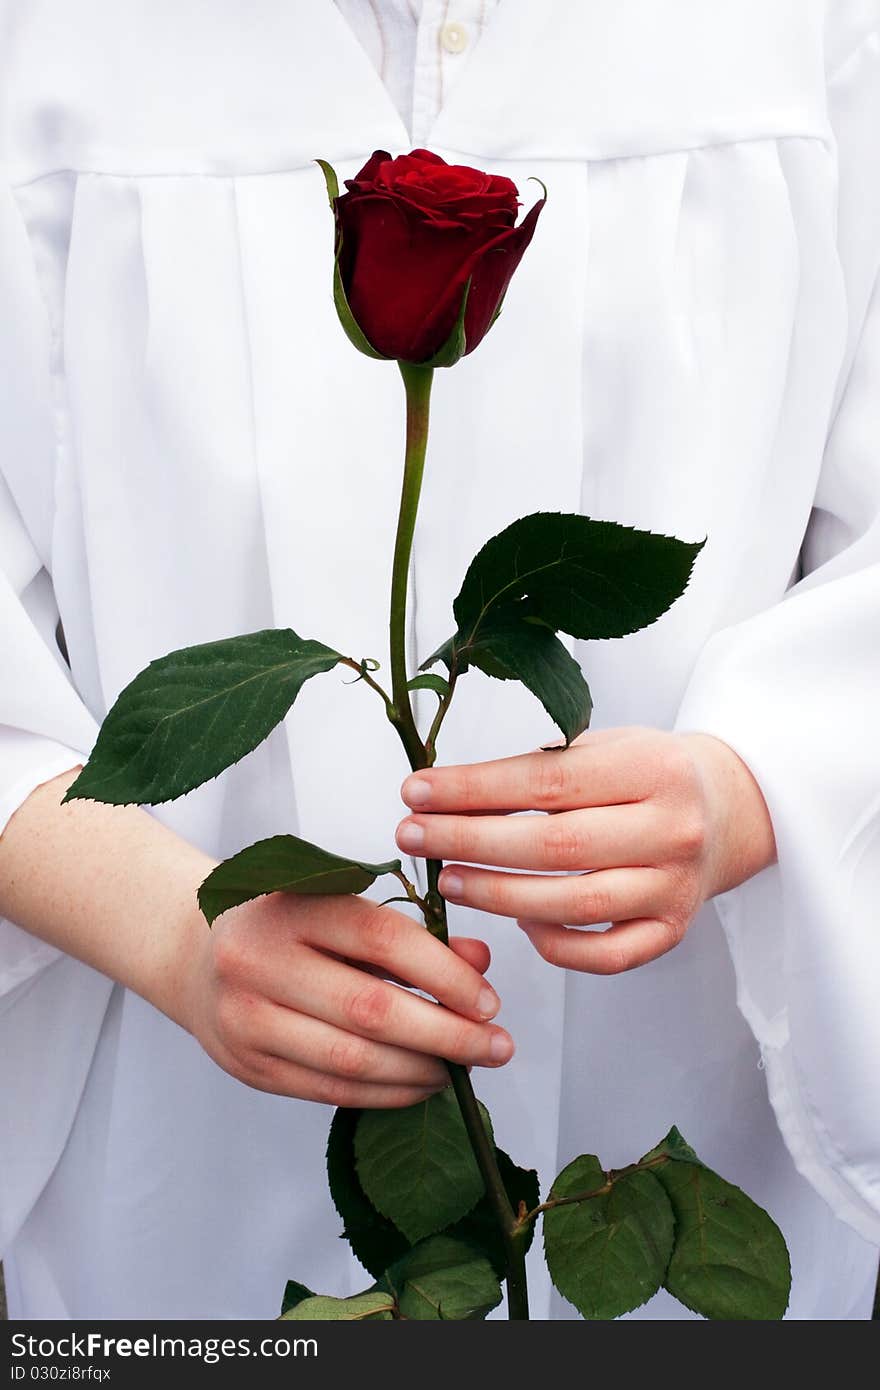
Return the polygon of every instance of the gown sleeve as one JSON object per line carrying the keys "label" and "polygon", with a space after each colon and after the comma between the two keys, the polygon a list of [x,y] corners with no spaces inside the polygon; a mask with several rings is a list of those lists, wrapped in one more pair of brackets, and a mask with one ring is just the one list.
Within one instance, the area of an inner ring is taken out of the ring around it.
{"label": "gown sleeve", "polygon": [[[56,640],[59,615],[50,574],[54,427],[48,315],[39,289],[30,243],[5,174],[0,153],[0,834],[29,793],[42,783],[86,760],[97,733],[96,721],[77,692]],[[88,1076],[113,989],[113,982],[0,917],[0,1154],[0,1255],[6,1252],[49,1179],[66,1145]]]}
{"label": "gown sleeve", "polygon": [[714,635],[701,654],[676,720],[677,729],[711,733],[731,746],[751,769],[767,800],[777,840],[778,864],[715,900],[735,965],[739,1004],[761,1047],[771,1102],[794,1163],[841,1217],[872,1243],[880,1244],[880,916],[880,287],[880,2],[837,0],[830,7],[828,102],[839,167],[838,246],[848,305],[848,343],[812,511],[801,552],[801,578],[778,605]]}
{"label": "gown sleeve", "polygon": [[[53,426],[48,326],[28,240],[9,187],[0,184],[0,652],[0,834],[13,814],[35,787],[86,760],[98,727],[75,689],[55,636],[59,615],[47,566],[26,526],[9,481],[10,464],[14,460],[16,478],[29,480],[29,499],[38,511],[38,489],[46,490],[53,475]],[[58,953],[0,919],[0,997]]]}

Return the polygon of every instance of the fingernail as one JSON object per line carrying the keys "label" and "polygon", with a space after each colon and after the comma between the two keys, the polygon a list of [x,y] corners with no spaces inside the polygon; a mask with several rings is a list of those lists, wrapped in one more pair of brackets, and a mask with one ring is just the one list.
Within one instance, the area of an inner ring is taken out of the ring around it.
{"label": "fingernail", "polygon": [[417,777],[407,778],[403,788],[403,798],[406,803],[415,806],[424,806],[431,800],[431,785],[426,779]]}
{"label": "fingernail", "polygon": [[397,833],[397,842],[400,847],[407,850],[417,850],[423,846],[425,839],[425,833],[423,827],[413,821],[405,820],[399,827]]}
{"label": "fingernail", "polygon": [[497,1012],[500,1006],[500,1001],[494,990],[486,985],[481,991],[478,998],[478,1010],[483,1019],[488,1019],[494,1016]]}
{"label": "fingernail", "polygon": [[462,878],[457,874],[445,871],[439,876],[438,885],[440,892],[445,898],[456,899],[462,896],[464,889],[464,884]]}
{"label": "fingernail", "polygon": [[499,1062],[507,1061],[511,1057],[513,1050],[512,1041],[509,1036],[499,1031],[493,1034],[489,1047],[489,1054],[492,1061]]}

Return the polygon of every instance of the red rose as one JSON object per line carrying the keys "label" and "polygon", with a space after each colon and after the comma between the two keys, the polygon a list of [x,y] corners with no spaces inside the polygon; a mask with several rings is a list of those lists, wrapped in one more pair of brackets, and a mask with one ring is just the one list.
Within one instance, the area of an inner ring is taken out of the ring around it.
{"label": "red rose", "polygon": [[511,180],[464,166],[450,165],[430,151],[417,150],[393,160],[385,151],[376,151],[354,179],[346,180],[347,193],[332,199],[337,227],[338,268],[345,297],[356,323],[378,356],[415,363],[429,362],[447,343],[455,327],[469,282],[464,319],[465,353],[478,345],[494,321],[510,280],[530,240],[545,199],[538,202],[517,227],[517,189]]}

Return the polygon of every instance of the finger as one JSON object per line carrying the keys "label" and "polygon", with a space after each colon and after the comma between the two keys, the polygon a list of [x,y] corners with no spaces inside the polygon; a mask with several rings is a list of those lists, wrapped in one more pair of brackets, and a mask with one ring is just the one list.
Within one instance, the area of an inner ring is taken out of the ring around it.
{"label": "finger", "polygon": [[439,1090],[449,1084],[448,1071],[439,1059],[404,1048],[396,1047],[347,1032],[310,1016],[298,1013],[267,1000],[249,1003],[242,1031],[243,1043],[252,1051],[266,1053],[317,1071],[349,1080],[374,1084],[391,1084]]}
{"label": "finger", "polygon": [[500,1007],[499,997],[478,971],[458,953],[451,951],[424,928],[401,914],[364,901],[362,911],[339,914],[327,913],[318,915],[309,921],[307,940],[309,945],[328,950],[352,960],[365,962],[426,992],[457,1013],[482,1020],[493,1017]]}
{"label": "finger", "polygon": [[664,903],[667,887],[666,874],[654,868],[615,868],[589,873],[557,876],[503,873],[456,864],[448,867],[441,873],[438,886],[443,896],[456,903],[498,915],[554,923],[563,922],[575,926],[590,925],[658,914]]}
{"label": "finger", "polygon": [[576,810],[548,815],[466,815],[432,814],[405,818],[397,828],[397,844],[403,851],[423,857],[522,869],[547,870],[583,870],[658,863],[664,852],[663,819],[656,805],[648,802]]}
{"label": "finger", "polygon": [[244,1064],[230,1068],[237,1078],[258,1090],[332,1106],[371,1109],[404,1108],[417,1104],[429,1098],[437,1090],[401,1085],[388,1085],[354,1081],[330,1075],[266,1054],[256,1054]]}
{"label": "finger", "polygon": [[[449,949],[453,951],[475,969],[484,974],[492,960],[488,946],[480,940],[465,938],[449,938]],[[408,987],[408,982],[384,970],[379,966],[374,966],[352,960],[338,955],[337,958],[363,971],[391,981],[391,982]]]}
{"label": "finger", "polygon": [[[363,1037],[468,1065],[500,1066],[512,1056],[514,1043],[506,1031],[493,1025],[473,1021],[303,945],[297,945],[291,969],[281,972],[275,965],[254,965],[252,990],[292,1009]],[[455,963],[469,970],[456,955],[434,942]]]}
{"label": "finger", "polygon": [[414,811],[465,813],[476,808],[488,811],[523,810],[531,809],[556,811],[637,801],[647,795],[644,760],[637,756],[638,736],[606,738],[599,734],[588,736],[565,749],[539,750],[493,761],[420,770],[406,778],[400,792],[405,803]]}
{"label": "finger", "polygon": [[681,940],[683,933],[667,922],[659,919],[643,919],[616,923],[604,931],[585,931],[533,921],[522,920],[518,923],[526,933],[541,956],[550,963],[572,970],[601,975],[617,974],[647,963],[668,952]]}
{"label": "finger", "polygon": [[466,961],[472,967],[484,975],[491,962],[491,953],[487,944],[481,940],[462,937],[454,937],[449,939],[449,948]]}

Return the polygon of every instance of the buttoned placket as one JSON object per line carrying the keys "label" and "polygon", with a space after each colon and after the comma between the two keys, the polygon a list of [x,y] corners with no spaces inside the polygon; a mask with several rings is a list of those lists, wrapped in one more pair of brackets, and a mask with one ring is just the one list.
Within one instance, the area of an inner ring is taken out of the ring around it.
{"label": "buttoned placket", "polygon": [[422,0],[416,43],[411,131],[413,147],[422,145],[442,106],[462,74],[477,43],[500,0]]}

